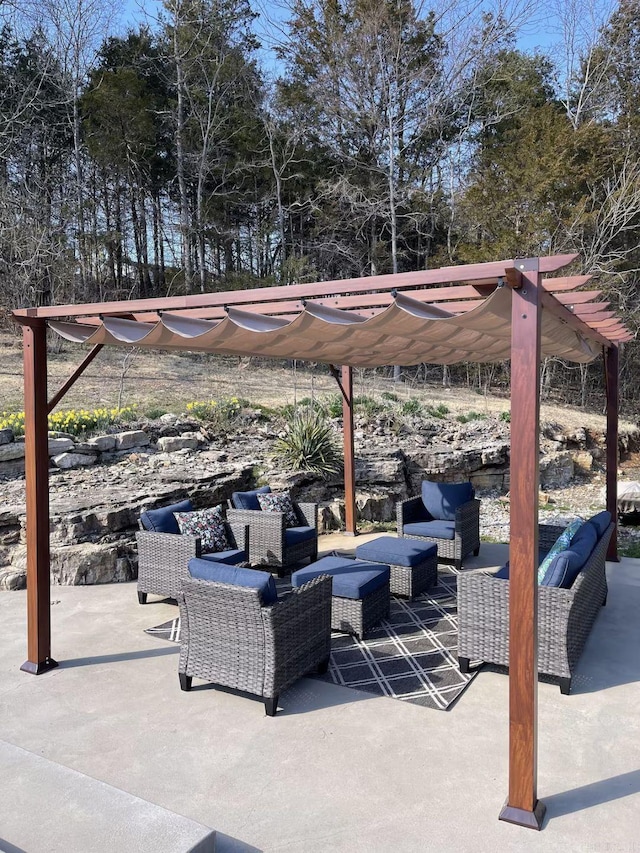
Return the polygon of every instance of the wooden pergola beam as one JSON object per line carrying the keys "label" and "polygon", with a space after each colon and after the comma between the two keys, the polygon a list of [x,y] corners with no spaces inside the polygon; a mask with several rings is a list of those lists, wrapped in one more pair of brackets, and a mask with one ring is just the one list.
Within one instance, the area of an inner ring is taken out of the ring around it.
{"label": "wooden pergola beam", "polygon": [[613,533],[608,546],[607,559],[611,561],[618,561],[617,542],[617,521],[618,517],[617,504],[618,445],[619,372],[619,351],[617,346],[612,346],[604,349],[604,362],[606,397],[606,508],[610,513],[615,525]]}
{"label": "wooden pergola beam", "polygon": [[50,588],[49,497],[48,469],[49,465],[48,445],[47,356],[46,323],[36,318],[23,323],[23,349],[25,416],[26,543],[27,563],[27,659],[20,669],[31,674],[40,674],[58,666],[51,655]]}
{"label": "wooden pergola beam", "polygon": [[507,800],[499,819],[540,830],[546,806],[537,798],[537,702],[538,654],[537,595],[540,377],[542,289],[537,259],[515,261],[522,285],[514,290],[512,298],[511,389],[511,460],[517,460],[511,467],[510,503],[509,648],[509,783]]}
{"label": "wooden pergola beam", "polygon": [[[231,291],[224,293],[205,293],[153,299],[143,299],[101,303],[73,304],[19,309],[13,312],[16,317],[37,317],[47,319],[73,317],[90,314],[117,314],[164,310],[168,311],[219,305],[222,297],[226,305],[238,305],[248,301],[254,303],[295,298],[308,298],[345,294],[346,286],[351,294],[403,288],[473,281],[477,283],[493,284],[513,265],[513,261],[500,261],[384,275],[306,284],[256,288],[251,290]],[[568,265],[577,258],[577,254],[568,254],[540,258],[540,268],[542,272],[554,272]]]}

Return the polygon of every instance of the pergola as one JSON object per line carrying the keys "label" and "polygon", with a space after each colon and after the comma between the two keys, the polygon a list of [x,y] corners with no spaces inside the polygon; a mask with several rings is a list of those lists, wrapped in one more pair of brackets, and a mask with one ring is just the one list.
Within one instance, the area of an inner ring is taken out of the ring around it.
{"label": "pergola", "polygon": [[[342,388],[344,422],[346,529],[355,534],[355,484],[353,443],[352,368],[399,364],[511,361],[511,411],[509,767],[508,797],[499,818],[539,830],[545,806],[537,797],[537,602],[540,360],[549,355],[584,364],[604,353],[607,416],[606,503],[615,520],[618,428],[618,346],[632,336],[600,297],[602,292],[580,290],[590,279],[588,275],[552,276],[575,260],[577,255],[557,255],[318,283],[117,302],[37,307],[15,310],[12,317],[23,326],[25,410],[28,658],[21,669],[37,675],[58,665],[51,655],[47,417],[104,345],[310,360],[327,364]],[[47,391],[47,327],[72,341],[93,345],[83,361],[50,400]],[[610,543],[608,559],[618,559],[615,533]]]}

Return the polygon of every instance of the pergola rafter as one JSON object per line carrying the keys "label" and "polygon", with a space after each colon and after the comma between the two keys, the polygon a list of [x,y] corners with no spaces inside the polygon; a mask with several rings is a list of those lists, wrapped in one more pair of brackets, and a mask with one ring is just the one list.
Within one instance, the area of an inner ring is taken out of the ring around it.
{"label": "pergola rafter", "polygon": [[[491,362],[510,358],[512,391],[510,593],[510,730],[509,795],[501,819],[540,829],[544,807],[537,797],[537,569],[539,417],[539,360],[548,354],[585,364],[604,352],[607,408],[607,507],[616,519],[618,346],[632,337],[597,291],[579,291],[591,278],[585,275],[553,276],[578,256],[560,255],[309,284],[188,295],[156,299],[26,308],[13,311],[13,318],[23,326],[25,394],[27,542],[28,659],[21,668],[36,675],[57,665],[51,654],[47,416],[104,344],[304,359],[326,363],[341,387],[345,430],[345,495],[347,531],[355,532],[355,481],[353,455],[353,367],[427,362],[447,364],[463,361]],[[49,325],[65,337],[94,347],[52,399],[48,401],[46,334]],[[616,559],[615,533],[607,557]]]}

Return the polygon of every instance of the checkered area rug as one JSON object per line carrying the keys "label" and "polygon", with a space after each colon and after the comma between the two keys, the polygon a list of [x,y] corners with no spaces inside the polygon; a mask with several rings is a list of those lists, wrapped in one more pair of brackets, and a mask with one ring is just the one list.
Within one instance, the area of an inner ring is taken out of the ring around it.
{"label": "checkered area rug", "polygon": [[[457,662],[457,644],[456,571],[440,565],[437,586],[412,601],[391,596],[390,617],[370,630],[364,640],[338,633],[332,634],[332,649],[330,666],[326,675],[314,677],[364,692],[385,696],[440,710],[448,710],[477,673],[461,674]],[[178,617],[145,632],[158,638],[180,642],[180,621]],[[277,580],[279,594],[291,588],[285,581]]]}

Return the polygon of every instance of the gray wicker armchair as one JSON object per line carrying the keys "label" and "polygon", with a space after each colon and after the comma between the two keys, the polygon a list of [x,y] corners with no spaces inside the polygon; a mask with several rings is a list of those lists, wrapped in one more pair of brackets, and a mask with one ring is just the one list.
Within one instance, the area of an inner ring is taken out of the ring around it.
{"label": "gray wicker armchair", "polygon": [[[559,677],[560,692],[568,695],[571,686],[572,675],[599,610],[606,603],[607,593],[605,563],[607,547],[615,525],[611,524],[597,542],[592,552],[570,589],[546,586],[538,586],[538,672]],[[460,575],[458,579],[458,618],[459,624],[458,657],[461,672],[468,672],[470,660],[509,666],[509,580],[494,577],[492,573],[478,571]],[[541,550],[550,548],[564,528],[551,525],[540,525],[539,532]]]}
{"label": "gray wicker armchair", "polygon": [[[179,533],[176,522],[175,532],[157,532],[144,528],[144,514],[139,523],[140,530],[136,534],[138,557],[138,579],[137,588],[139,604],[145,604],[149,593],[160,595],[176,599],[181,589],[182,581],[189,577],[188,563],[191,558],[202,556],[200,537]],[[242,523],[235,521],[226,523],[228,539],[235,548],[224,556],[219,554],[204,555],[210,559],[222,560],[234,564],[247,561],[248,551],[248,529]],[[167,507],[162,510],[169,516],[174,507]],[[186,510],[186,503],[174,506]]]}
{"label": "gray wicker armchair", "polygon": [[[243,507],[239,502],[239,496],[249,496],[257,494],[257,492],[233,493],[227,513],[229,522],[249,526],[249,562],[256,567],[262,565],[278,568],[280,576],[289,568],[307,558],[312,562],[318,558],[318,506],[314,503],[299,503],[292,501],[299,523],[298,527],[286,528],[284,512],[267,512],[260,509],[256,498],[254,508],[247,508],[247,500]],[[253,505],[253,501],[249,497],[249,506]],[[259,491],[269,491],[267,487]]]}
{"label": "gray wicker armchair", "polygon": [[[480,546],[479,513],[480,501],[472,497],[473,491],[470,483],[458,484],[439,484],[423,481],[423,493],[428,486],[432,491],[431,497],[432,513],[426,509],[424,497],[419,495],[396,504],[397,525],[397,533],[399,537],[420,539],[436,543],[438,547],[438,559],[453,562],[457,569],[461,568],[463,559],[470,553],[478,555]],[[468,496],[456,506],[447,507],[447,500],[433,498],[440,488],[445,495],[457,491]],[[435,509],[441,504],[445,506],[444,512]]]}
{"label": "gray wicker armchair", "polygon": [[187,691],[191,689],[193,676],[239,691],[257,695],[263,699],[267,715],[273,716],[277,710],[279,694],[301,677],[315,669],[325,673],[329,662],[331,636],[331,578],[324,576],[314,579],[271,606],[262,606],[259,589],[191,578],[183,582],[179,600],[181,619],[181,649],[179,665],[180,687]]}

